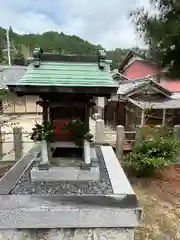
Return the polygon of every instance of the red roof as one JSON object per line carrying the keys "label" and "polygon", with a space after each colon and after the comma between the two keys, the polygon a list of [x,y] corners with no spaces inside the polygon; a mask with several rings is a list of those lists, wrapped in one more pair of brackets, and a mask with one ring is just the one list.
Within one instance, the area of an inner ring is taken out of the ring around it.
{"label": "red roof", "polygon": [[136,60],[133,62],[122,71],[121,72],[123,75],[129,79],[134,79],[139,78],[146,77],[150,75],[156,75],[158,73],[158,69],[152,64],[146,61],[140,60]]}
{"label": "red roof", "polygon": [[162,80],[161,82],[160,80],[160,85],[167,89],[168,90],[172,92],[180,92],[180,81]]}
{"label": "red roof", "polygon": [[[131,80],[145,77],[158,74],[159,72],[156,66],[153,64],[144,60],[135,60],[128,66],[123,70],[121,72],[127,79]],[[161,80],[159,85],[172,92],[180,92],[180,81],[171,81],[173,80],[166,78],[164,75],[163,80]]]}

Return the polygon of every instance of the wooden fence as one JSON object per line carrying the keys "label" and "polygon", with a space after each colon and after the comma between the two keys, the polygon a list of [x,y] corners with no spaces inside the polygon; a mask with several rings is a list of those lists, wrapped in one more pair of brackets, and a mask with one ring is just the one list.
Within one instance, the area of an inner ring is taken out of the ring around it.
{"label": "wooden fence", "polygon": [[[135,142],[139,141],[140,138],[141,128],[140,128],[135,131],[125,131],[123,126],[122,125],[118,125],[116,128],[116,131],[112,130],[104,124],[104,120],[100,119],[97,119],[95,125],[95,139],[96,143],[103,144],[109,144],[116,149],[116,154],[119,159],[122,159],[123,155],[124,152],[129,151],[130,151],[132,147]],[[175,127],[174,125],[174,136],[178,139],[180,140],[180,125],[176,125]]]}
{"label": "wooden fence", "polygon": [[30,139],[30,133],[26,132],[23,132],[21,127],[14,127],[12,132],[4,132],[0,130],[0,162],[7,162],[16,161],[20,159],[24,154],[26,154],[33,145],[33,141],[31,140]]}

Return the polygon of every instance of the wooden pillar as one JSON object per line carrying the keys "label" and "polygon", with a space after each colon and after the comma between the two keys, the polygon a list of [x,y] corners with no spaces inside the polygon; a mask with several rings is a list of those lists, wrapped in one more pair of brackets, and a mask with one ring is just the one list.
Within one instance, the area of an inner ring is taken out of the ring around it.
{"label": "wooden pillar", "polygon": [[3,155],[3,136],[2,131],[2,127],[0,124],[0,159],[2,159]]}
{"label": "wooden pillar", "polygon": [[107,126],[107,107],[108,101],[106,96],[104,99],[104,121]]}
{"label": "wooden pillar", "polygon": [[175,139],[180,140],[180,125],[175,125],[174,128],[174,135]]}
{"label": "wooden pillar", "polygon": [[116,104],[116,127],[119,123],[119,99]]}
{"label": "wooden pillar", "polygon": [[27,113],[27,96],[25,96],[25,113]]}
{"label": "wooden pillar", "polygon": [[88,128],[89,126],[89,110],[90,112],[88,105],[89,104],[85,104],[84,108],[86,109],[84,109],[85,113],[85,123],[88,124]]}
{"label": "wooden pillar", "polygon": [[146,110],[142,109],[141,116],[141,122],[140,126],[143,127],[144,126],[145,118],[145,111]]}
{"label": "wooden pillar", "polygon": [[0,113],[2,116],[3,112],[3,102],[4,101],[0,100]]}
{"label": "wooden pillar", "polygon": [[163,115],[162,122],[162,126],[165,126],[166,116],[166,109],[163,109]]}
{"label": "wooden pillar", "polygon": [[22,128],[20,127],[16,127],[14,128],[13,129],[13,135],[14,145],[15,159],[16,161],[20,159],[22,157],[23,153],[23,147],[22,132]]}
{"label": "wooden pillar", "polygon": [[48,104],[46,100],[43,100],[43,107],[42,105],[43,109],[43,122],[47,122],[48,120]]}

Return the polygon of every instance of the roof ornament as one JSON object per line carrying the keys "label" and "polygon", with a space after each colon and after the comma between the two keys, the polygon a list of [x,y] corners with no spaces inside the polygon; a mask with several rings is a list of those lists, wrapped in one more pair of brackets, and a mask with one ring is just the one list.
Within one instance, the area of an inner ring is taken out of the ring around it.
{"label": "roof ornament", "polygon": [[100,51],[99,49],[97,55],[98,53],[98,63],[99,69],[103,70],[105,68],[106,62],[106,55],[107,55],[105,50],[104,49],[100,49]]}
{"label": "roof ornament", "polygon": [[34,59],[33,63],[34,67],[38,68],[39,66],[40,68],[41,57],[43,53],[43,49],[41,48],[35,48],[33,52],[33,61]]}

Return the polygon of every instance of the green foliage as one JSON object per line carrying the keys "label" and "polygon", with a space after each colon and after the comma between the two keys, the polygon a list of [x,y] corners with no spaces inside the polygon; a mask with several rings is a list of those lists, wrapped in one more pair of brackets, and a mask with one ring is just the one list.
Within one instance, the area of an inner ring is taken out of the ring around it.
{"label": "green foliage", "polygon": [[180,36],[180,24],[179,20],[180,16],[180,0],[171,0],[167,1],[163,0],[152,0],[151,5],[154,10],[154,14],[148,12],[143,8],[135,10],[130,14],[136,26],[136,29],[139,34],[150,47],[149,49],[153,59],[161,68],[166,68],[168,72],[171,77],[180,77],[180,67],[179,69],[180,61],[179,57],[180,53],[180,44],[179,40]]}
{"label": "green foliage", "polygon": [[145,129],[142,130],[141,137],[142,140],[137,143],[134,147],[131,153],[126,158],[124,163],[125,167],[134,173],[139,177],[148,177],[154,175],[158,169],[160,169],[166,165],[176,161],[177,154],[180,149],[180,142],[176,140],[173,136],[173,130],[161,127],[156,128],[147,130]]}
{"label": "green foliage", "polygon": [[70,131],[72,134],[74,136],[76,145],[81,147],[83,143],[84,140],[91,141],[93,137],[93,135],[89,133],[89,128],[88,124],[87,124],[83,122],[78,119],[73,119],[72,121],[65,124],[64,128],[61,129],[63,130]]}
{"label": "green foliage", "polygon": [[[13,31],[12,27],[10,30],[10,35],[11,47],[13,50],[11,54],[12,58],[12,63],[17,64],[21,64],[24,60],[24,55],[28,55],[26,57],[37,47],[41,47],[44,52],[48,52],[67,55],[68,54],[96,55],[98,49],[102,49],[102,45],[94,45],[74,35],[67,35],[63,33],[60,33],[53,31],[46,32],[42,34],[27,34],[21,35]],[[122,49],[118,48],[107,52],[107,58],[113,61],[112,65],[112,69],[117,68],[117,65],[122,61],[124,57],[130,49]],[[0,27],[0,63],[4,61],[7,63],[7,52],[1,52],[1,50],[7,48],[6,43],[6,30]]]}
{"label": "green foliage", "polygon": [[118,48],[114,50],[112,50],[107,52],[107,58],[111,60],[112,60],[112,62],[111,69],[115,69],[119,67],[117,66],[123,61],[125,56],[129,51],[131,49],[122,49]]}
{"label": "green foliage", "polygon": [[50,142],[52,139],[53,128],[51,123],[49,122],[45,122],[41,124],[36,123],[34,128],[32,129],[33,131],[31,135],[31,140],[35,141],[33,142],[38,142],[44,140],[48,142]]}

